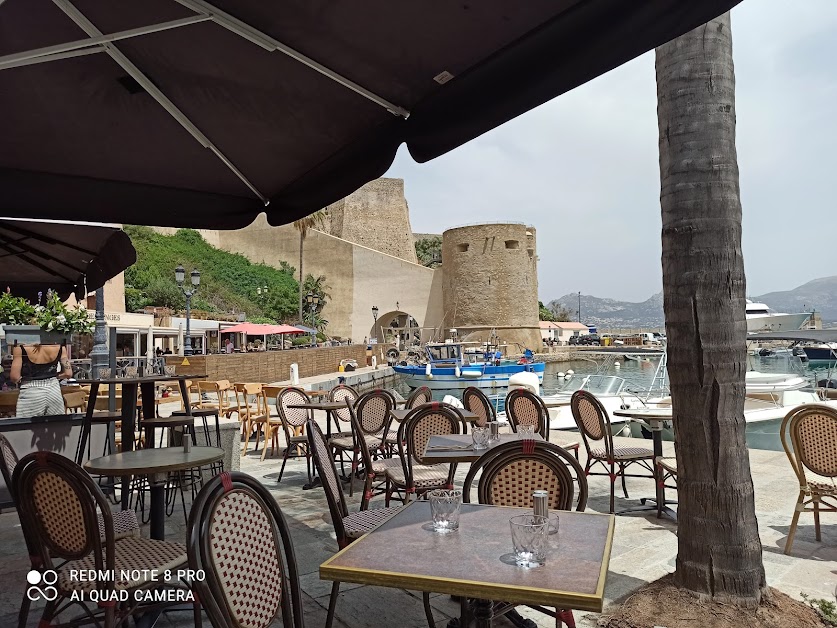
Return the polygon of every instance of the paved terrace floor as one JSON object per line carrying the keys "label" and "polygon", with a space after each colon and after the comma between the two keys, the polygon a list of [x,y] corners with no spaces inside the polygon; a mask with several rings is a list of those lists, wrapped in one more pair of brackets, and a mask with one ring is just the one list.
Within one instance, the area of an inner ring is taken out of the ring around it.
{"label": "paved terrace floor", "polygon": [[[791,557],[783,555],[783,549],[798,489],[784,452],[752,450],[750,454],[766,574],[769,584],[798,599],[801,592],[832,600],[837,576],[837,518],[823,515],[823,541],[815,542],[812,514],[802,515]],[[241,469],[259,478],[273,493],[290,523],[301,576],[307,626],[324,626],[331,582],[319,580],[318,565],[338,550],[322,489],[302,491],[306,478],[304,460],[290,460],[281,484],[276,484],[280,462],[278,456],[260,462],[257,454],[251,454],[242,460]],[[607,603],[619,602],[637,588],[674,570],[677,549],[676,524],[668,519],[657,519],[654,512],[618,516],[606,590]],[[340,627],[387,626],[426,627],[420,593],[346,583],[342,586],[334,625]],[[14,626],[29,564],[15,511],[0,513],[0,553],[3,566],[0,572],[0,627]],[[606,513],[608,505],[608,483],[605,477],[592,477],[589,482],[590,494],[588,509]],[[637,504],[636,498],[653,494],[653,480],[628,478],[629,500],[617,497],[617,509]],[[441,628],[458,613],[458,606],[445,595],[434,595],[432,601],[437,626]],[[177,509],[167,522],[167,539],[183,541],[186,535],[182,511]],[[193,626],[190,613],[170,613],[157,622],[162,628]],[[554,619],[524,608],[522,612],[541,626],[554,626]],[[594,626],[597,615],[576,611],[578,626]],[[348,499],[350,510],[359,507],[359,492]],[[468,466],[460,465],[457,476],[460,487]],[[28,626],[37,626],[37,614],[33,609]],[[507,619],[497,619],[496,626],[511,626]],[[636,445],[636,440],[618,439]]]}

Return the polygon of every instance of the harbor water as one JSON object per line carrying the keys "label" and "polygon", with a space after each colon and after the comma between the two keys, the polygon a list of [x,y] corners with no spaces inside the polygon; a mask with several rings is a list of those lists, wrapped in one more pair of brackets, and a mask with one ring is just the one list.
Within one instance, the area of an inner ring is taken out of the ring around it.
{"label": "harbor water", "polygon": [[[586,375],[601,374],[621,377],[626,380],[626,388],[636,391],[648,390],[652,385],[659,358],[650,358],[646,361],[626,360],[614,353],[605,357],[596,356],[596,360],[590,359],[547,364],[541,391],[544,396],[578,388],[578,380]],[[813,381],[828,378],[837,378],[837,362],[814,361],[802,363],[798,358],[786,357],[765,357],[748,355],[748,369],[768,373],[793,373],[805,376]],[[779,434],[780,421],[767,421],[747,426],[747,446],[759,449],[782,450]],[[460,398],[461,390],[433,390],[434,399],[441,401],[446,394]],[[410,389],[400,377],[394,387],[405,397],[410,394]],[[499,405],[502,410],[502,398],[506,395],[507,389],[497,389],[496,391],[484,390],[491,397],[500,396]],[[649,437],[651,433],[637,425],[632,428],[633,435]],[[567,371],[574,371],[568,378]]]}

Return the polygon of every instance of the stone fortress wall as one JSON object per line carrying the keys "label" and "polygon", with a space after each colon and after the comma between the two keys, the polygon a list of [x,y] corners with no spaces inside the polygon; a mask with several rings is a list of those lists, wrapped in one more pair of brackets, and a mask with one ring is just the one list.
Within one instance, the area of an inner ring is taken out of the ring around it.
{"label": "stone fortress wall", "polygon": [[457,329],[459,338],[465,340],[487,341],[494,330],[501,342],[520,345],[537,351],[541,345],[541,335],[539,327],[536,234],[535,228],[519,223],[476,224],[444,231],[442,243],[444,327]]}
{"label": "stone fortress wall", "polygon": [[409,218],[409,210],[404,192],[404,183],[402,179],[380,178],[366,184],[347,197],[327,207],[328,216],[324,230],[331,235],[399,258],[412,263],[417,263],[413,235]]}
{"label": "stone fortress wall", "polygon": [[[487,340],[493,329],[502,341],[534,349],[540,346],[537,297],[537,262],[534,228],[514,223],[476,225],[451,229],[442,234],[443,266],[432,270],[417,263],[403,180],[385,178],[370,182],[345,199],[329,206],[329,215],[322,230],[310,230],[304,244],[304,274],[325,275],[331,297],[322,315],[329,321],[328,333],[357,341],[373,336],[400,315],[410,314],[421,328],[437,328],[457,328],[461,339]],[[293,225],[271,226],[262,214],[250,226],[233,231],[199,230],[205,240],[218,248],[243,255],[253,262],[279,266],[282,260],[297,268],[299,264],[299,233]],[[372,306],[379,308],[378,325],[373,324]],[[157,228],[160,233],[173,234],[177,229]]]}

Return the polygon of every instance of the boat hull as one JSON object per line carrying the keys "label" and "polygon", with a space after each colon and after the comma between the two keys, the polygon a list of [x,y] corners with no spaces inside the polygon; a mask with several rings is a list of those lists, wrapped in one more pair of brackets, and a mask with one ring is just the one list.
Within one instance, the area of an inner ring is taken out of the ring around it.
{"label": "boat hull", "polygon": [[803,349],[808,359],[811,360],[832,361],[837,360],[837,347],[832,348],[827,345],[822,345],[818,346],[804,346]]}
{"label": "boat hull", "polygon": [[[406,384],[412,388],[426,386],[433,390],[463,390],[471,386],[483,389],[495,389],[508,387],[509,378],[514,374],[528,371],[536,374],[540,383],[542,383],[546,363],[533,363],[524,365],[514,364],[502,364],[498,366],[488,366],[484,367],[468,366],[459,369],[461,375],[457,376],[455,368],[445,367],[438,367],[432,368],[430,377],[426,373],[425,366],[405,366],[397,365],[393,366],[394,371],[402,376]],[[481,371],[478,377],[474,372]]]}
{"label": "boat hull", "polygon": [[794,314],[775,314],[753,315],[747,315],[747,331],[750,332],[770,331],[774,332],[785,331],[794,331],[799,330],[806,321],[810,319],[810,313],[798,313]]}

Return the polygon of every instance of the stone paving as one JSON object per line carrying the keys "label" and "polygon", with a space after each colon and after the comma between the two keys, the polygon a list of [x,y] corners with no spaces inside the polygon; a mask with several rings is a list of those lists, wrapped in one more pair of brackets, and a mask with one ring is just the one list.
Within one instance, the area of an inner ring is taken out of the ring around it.
{"label": "stone paving", "polygon": [[[815,541],[812,515],[802,515],[791,557],[782,554],[797,492],[796,483],[784,452],[751,450],[750,455],[756,494],[756,505],[764,551],[764,561],[769,584],[798,599],[801,592],[833,600],[837,569],[837,519],[823,515],[822,542]],[[324,626],[331,583],[319,580],[318,565],[338,550],[322,489],[302,491],[306,478],[304,460],[290,460],[281,484],[276,484],[280,463],[278,455],[261,462],[253,452],[242,460],[241,469],[260,479],[273,493],[291,526],[304,594],[306,626]],[[606,590],[607,603],[617,602],[640,586],[674,570],[677,547],[676,524],[668,519],[657,519],[654,512],[618,516]],[[391,626],[426,627],[420,593],[378,587],[343,584],[337,607],[336,627]],[[29,564],[15,511],[0,513],[0,617],[0,627],[14,626]],[[591,477],[588,509],[605,513],[608,505],[608,483],[606,477]],[[458,614],[458,605],[445,595],[432,596],[435,621],[440,628]],[[651,479],[629,478],[628,487],[632,499],[617,498],[617,510],[637,503],[636,498],[654,493]],[[167,540],[183,540],[186,534],[182,510],[176,508],[167,525]],[[168,613],[156,625],[167,628],[193,625],[190,613]],[[553,619],[526,608],[521,612],[543,626],[554,626]],[[576,612],[578,626],[594,626],[597,614]],[[348,501],[350,510],[359,507],[358,491]],[[461,464],[457,476],[460,486],[468,467]],[[37,612],[31,612],[28,626],[37,626]],[[496,626],[511,626],[506,619],[497,619]],[[636,440],[618,439],[636,445]]]}

